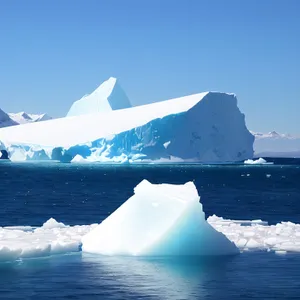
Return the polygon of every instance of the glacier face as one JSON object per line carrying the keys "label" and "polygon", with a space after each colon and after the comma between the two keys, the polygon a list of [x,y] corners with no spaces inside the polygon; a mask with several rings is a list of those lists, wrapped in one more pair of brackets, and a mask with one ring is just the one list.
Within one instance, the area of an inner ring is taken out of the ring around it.
{"label": "glacier face", "polygon": [[11,160],[42,160],[49,159],[67,162],[73,161],[125,163],[132,162],[186,162],[217,163],[242,161],[253,157],[253,144],[254,138],[246,128],[244,115],[238,110],[236,95],[214,92],[207,92],[131,108],[70,117],[0,129],[0,139],[7,149]]}
{"label": "glacier face", "polygon": [[238,253],[237,247],[223,235],[206,222],[205,217],[197,190],[194,184],[191,181],[183,185],[161,184],[156,185],[144,180],[134,188],[134,195],[130,198],[99,225],[92,230],[82,238],[82,251],[84,252],[108,255],[158,256],[201,255],[229,255]]}
{"label": "glacier face", "polygon": [[94,113],[97,112],[106,112],[114,110],[123,109],[131,107],[130,101],[125,93],[119,84],[116,78],[111,77],[106,81],[101,84],[95,91],[90,94],[83,97],[79,100],[73,103],[68,113],[67,112],[67,116],[75,116]]}

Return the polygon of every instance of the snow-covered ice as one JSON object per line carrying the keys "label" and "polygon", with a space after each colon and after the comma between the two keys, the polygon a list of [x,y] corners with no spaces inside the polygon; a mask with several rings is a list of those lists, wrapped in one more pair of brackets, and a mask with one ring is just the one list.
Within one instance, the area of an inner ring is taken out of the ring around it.
{"label": "snow-covered ice", "polygon": [[[80,100],[75,112],[72,107],[72,116],[58,119],[0,129],[0,139],[7,149],[9,156],[23,160],[42,160],[49,159],[70,162],[79,154],[85,160],[89,161],[121,163],[144,162],[190,162],[217,163],[243,161],[253,157],[253,144],[254,138],[247,129],[244,116],[238,109],[236,95],[216,92],[207,92],[125,109],[114,109],[102,110],[92,109],[93,113],[88,113],[93,105],[86,99]],[[107,98],[107,91],[99,88],[101,93]],[[19,155],[13,155],[16,150]],[[118,92],[115,99],[119,99]],[[20,158],[22,152],[24,157]]]}
{"label": "snow-covered ice", "polygon": [[156,185],[144,180],[134,190],[134,195],[130,198],[99,225],[89,233],[82,240],[82,250],[85,252],[107,255],[159,256],[182,255],[227,255],[237,253],[237,249],[224,235],[219,233],[205,221],[205,217],[195,185],[191,181],[183,185],[160,184]]}

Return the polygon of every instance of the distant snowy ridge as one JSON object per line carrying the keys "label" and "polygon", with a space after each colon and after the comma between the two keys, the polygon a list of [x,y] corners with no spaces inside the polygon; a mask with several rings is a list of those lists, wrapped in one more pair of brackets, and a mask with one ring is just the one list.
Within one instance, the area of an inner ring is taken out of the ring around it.
{"label": "distant snowy ridge", "polygon": [[257,139],[262,139],[266,138],[275,139],[283,138],[290,139],[297,139],[297,137],[295,137],[289,134],[282,134],[275,131],[270,131],[272,132],[266,133],[256,132],[250,131],[255,137]]}
{"label": "distant snowy ridge", "polygon": [[0,108],[0,128],[3,127],[7,127],[17,125],[43,121],[52,119],[51,117],[46,114],[28,114],[24,112],[14,113],[6,113],[2,110]]}
{"label": "distant snowy ridge", "polygon": [[45,121],[53,118],[46,114],[28,114],[25,112],[21,112],[17,113],[8,113],[9,117],[17,123],[20,124],[25,124],[35,122]]}
{"label": "distant snowy ridge", "polygon": [[294,158],[300,157],[300,137],[293,136],[289,134],[284,134],[278,133],[275,131],[267,133],[259,133],[251,132],[255,137],[254,149],[255,153],[255,157],[296,157]]}
{"label": "distant snowy ridge", "polygon": [[[217,163],[243,161],[253,157],[253,144],[254,138],[247,129],[244,116],[238,109],[236,95],[216,92],[206,92],[183,97],[125,109],[118,109],[85,114],[81,114],[81,110],[86,113],[85,108],[80,106],[86,104],[87,110],[94,106],[88,101],[80,104],[78,115],[37,123],[30,123],[15,127],[0,129],[0,139],[8,151],[11,160],[42,160],[49,159],[69,162],[73,160],[78,161],[111,163],[152,162],[188,162]],[[116,93],[114,100],[118,108],[118,94],[122,105],[123,95]],[[108,95],[105,89],[104,94],[104,98]]]}
{"label": "distant snowy ridge", "polygon": [[9,126],[18,125],[18,123],[12,119],[11,119],[9,115],[0,109],[0,127],[5,127]]}

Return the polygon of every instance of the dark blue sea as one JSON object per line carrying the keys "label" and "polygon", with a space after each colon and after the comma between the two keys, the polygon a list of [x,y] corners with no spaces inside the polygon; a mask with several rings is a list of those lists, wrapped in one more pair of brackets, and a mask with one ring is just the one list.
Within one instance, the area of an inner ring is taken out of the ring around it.
{"label": "dark blue sea", "polygon": [[[40,226],[51,217],[68,225],[78,225],[98,223],[104,219],[132,195],[134,187],[143,179],[147,179],[153,183],[184,183],[188,181],[195,181],[207,217],[213,214],[230,219],[261,219],[273,224],[283,221],[291,221],[300,224],[300,160],[274,160],[275,165],[226,165],[216,166],[194,165],[138,165],[134,166],[114,165],[80,165],[49,163],[31,163],[15,164],[5,161],[0,162],[0,226],[14,226],[25,225]],[[79,253],[0,264],[0,299],[173,299],[300,299],[300,254],[277,255],[273,253],[261,252],[250,252],[231,257],[208,260],[196,258],[173,259],[109,257],[87,255]]]}

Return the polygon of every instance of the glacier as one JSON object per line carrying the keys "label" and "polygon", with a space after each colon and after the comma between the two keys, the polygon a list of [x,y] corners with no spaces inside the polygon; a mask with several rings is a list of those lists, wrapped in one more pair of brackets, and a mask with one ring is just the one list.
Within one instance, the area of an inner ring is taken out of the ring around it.
{"label": "glacier", "polygon": [[106,112],[114,110],[129,108],[132,106],[127,96],[121,87],[116,78],[111,77],[106,81],[104,82],[92,93],[83,97],[79,100],[73,103],[67,115],[68,116],[75,116],[93,113],[98,112]]}
{"label": "glacier", "polygon": [[[300,252],[300,224],[289,222],[282,222],[275,225],[268,225],[267,221],[257,220],[231,220],[213,215],[204,220],[204,215],[197,191],[192,182],[182,185],[173,185],[167,184],[153,185],[143,180],[135,189],[135,195],[100,224],[68,226],[51,218],[40,227],[26,226],[18,226],[0,227],[0,262],[42,257],[85,251],[114,255],[119,254],[137,255],[142,254],[170,254],[174,255],[183,254],[234,254],[238,252],[253,252],[257,251],[274,252],[280,254],[284,254],[288,252]],[[142,215],[136,214],[146,208]],[[112,231],[106,233],[104,229]]]}
{"label": "glacier", "polygon": [[[36,123],[32,123],[0,129],[0,140],[12,161],[35,160],[51,160],[64,162],[139,163],[155,162],[159,163],[178,162],[221,163],[243,161],[253,157],[253,147],[254,137],[248,130],[245,123],[245,117],[240,111],[237,105],[237,97],[233,94],[214,92],[206,92],[135,107],[116,109],[123,106],[123,93],[119,93],[114,80],[108,80],[105,84],[106,89],[104,95],[114,95],[115,99],[112,103],[118,103],[120,97],[121,106],[106,110],[97,111],[94,105],[83,99],[73,105],[67,117]],[[90,108],[97,112],[88,113]],[[98,95],[94,99],[103,99]],[[116,87],[118,92],[113,92]]]}
{"label": "glacier", "polygon": [[183,185],[160,184],[156,185],[144,180],[135,187],[133,196],[122,205],[99,225],[82,238],[82,251],[90,253],[106,255],[160,256],[201,255],[205,256],[210,255],[228,255],[238,253],[237,248],[226,237],[215,230],[206,221],[195,185],[191,181]]}

